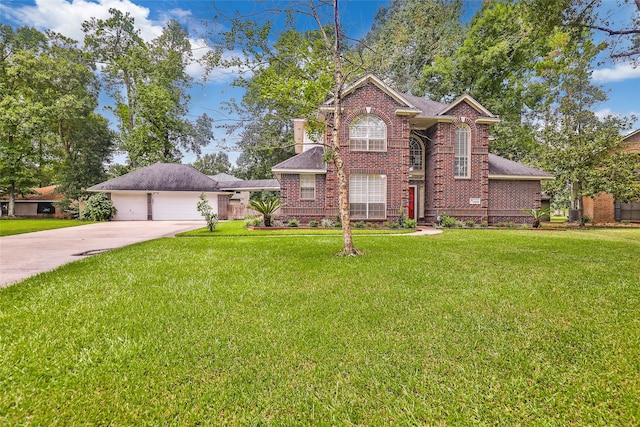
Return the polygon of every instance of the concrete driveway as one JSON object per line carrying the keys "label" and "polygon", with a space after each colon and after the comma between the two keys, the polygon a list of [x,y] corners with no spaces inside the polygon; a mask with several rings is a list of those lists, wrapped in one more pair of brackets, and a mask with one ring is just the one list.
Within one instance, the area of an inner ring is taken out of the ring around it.
{"label": "concrete driveway", "polygon": [[206,226],[205,221],[118,221],[84,225],[80,226],[0,237],[0,287],[5,287],[39,273],[52,270],[60,266],[103,251],[163,237],[171,237],[178,233]]}

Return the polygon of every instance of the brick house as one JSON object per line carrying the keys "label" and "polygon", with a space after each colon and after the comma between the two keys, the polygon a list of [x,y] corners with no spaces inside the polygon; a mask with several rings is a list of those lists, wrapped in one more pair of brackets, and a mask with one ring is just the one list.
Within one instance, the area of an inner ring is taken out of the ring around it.
{"label": "brick house", "polygon": [[[583,214],[588,216],[595,223],[611,223],[617,221],[640,221],[640,201],[629,203],[622,203],[609,194],[603,192],[594,197],[583,197],[582,201],[583,209]],[[622,138],[624,145],[622,151],[640,154],[640,128]]]}
{"label": "brick house", "polygon": [[[370,74],[344,91],[341,154],[346,166],[351,219],[371,222],[397,220],[402,209],[404,214],[421,222],[434,222],[439,215],[445,214],[464,220],[495,222],[508,221],[523,223],[532,221],[523,209],[540,207],[542,179],[551,179],[551,175],[489,153],[489,127],[500,120],[471,97],[464,95],[448,105],[395,91]],[[337,177],[333,163],[323,163],[324,145],[314,143],[305,133],[303,121],[295,121],[294,128],[296,132],[297,155],[273,167],[272,171],[280,183],[281,209],[280,217],[285,220],[295,218],[304,223],[312,219],[335,218],[338,211]],[[329,121],[333,112],[330,100],[319,108]],[[328,126],[323,138],[325,145],[331,145],[331,130]]]}

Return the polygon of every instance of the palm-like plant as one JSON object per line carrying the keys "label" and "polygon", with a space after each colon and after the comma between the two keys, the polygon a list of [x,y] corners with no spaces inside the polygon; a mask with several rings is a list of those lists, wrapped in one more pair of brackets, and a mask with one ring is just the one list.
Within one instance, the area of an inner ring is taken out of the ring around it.
{"label": "palm-like plant", "polygon": [[530,215],[533,219],[533,222],[532,227],[535,228],[539,228],[542,218],[549,215],[551,211],[550,209],[525,209],[524,211]]}
{"label": "palm-like plant", "polygon": [[255,199],[250,201],[249,207],[253,209],[263,215],[264,221],[266,227],[271,227],[271,218],[273,214],[280,206],[280,199],[277,197],[273,198],[268,198],[264,200],[260,199]]}

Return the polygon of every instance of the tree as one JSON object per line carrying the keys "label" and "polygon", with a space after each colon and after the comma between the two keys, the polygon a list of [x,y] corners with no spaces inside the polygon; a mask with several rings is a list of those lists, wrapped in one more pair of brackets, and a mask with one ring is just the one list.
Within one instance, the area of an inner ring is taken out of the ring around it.
{"label": "tree", "polygon": [[[282,103],[290,102],[300,106],[302,111],[307,108],[306,115],[309,122],[318,126],[317,111],[318,102],[311,108],[312,102],[329,95],[333,101],[332,110],[321,124],[331,135],[331,140],[325,147],[325,160],[332,163],[336,171],[339,200],[339,211],[342,227],[343,244],[342,255],[355,255],[360,253],[353,243],[349,212],[348,183],[340,148],[342,113],[341,105],[344,89],[356,70],[361,70],[362,63],[347,57],[349,52],[342,43],[344,36],[341,29],[338,5],[338,0],[328,1],[310,1],[298,3],[288,2],[285,9],[278,10],[290,17],[295,15],[308,17],[317,25],[317,37],[313,39],[312,48],[305,51],[292,44],[289,51],[299,53],[299,61],[289,68],[282,67],[280,74],[275,68],[265,76],[269,83],[259,92],[262,100],[270,99]],[[270,40],[271,24],[268,22],[262,26],[248,20],[233,19],[231,31],[223,33],[223,45],[230,47],[241,45],[244,58],[237,58],[232,64],[242,63],[258,68],[265,63],[279,62]],[[300,40],[290,31],[291,38],[284,35],[283,40]]]}
{"label": "tree", "polygon": [[249,204],[249,207],[263,215],[265,227],[271,227],[271,220],[272,216],[277,210],[280,206],[280,200],[277,196],[264,199],[252,199]]}
{"label": "tree", "polygon": [[611,192],[615,197],[627,199],[639,196],[637,182],[630,178],[636,174],[637,162],[629,155],[622,153],[614,155],[622,146],[621,132],[629,127],[628,119],[611,116],[600,118],[592,111],[596,104],[606,99],[606,95],[601,88],[591,83],[590,78],[595,57],[605,48],[604,44],[594,45],[590,32],[583,30],[571,32],[559,30],[548,40],[552,54],[539,64],[539,70],[544,82],[551,90],[546,100],[545,127],[541,135],[541,140],[544,146],[543,161],[563,187],[570,189],[571,208],[582,210],[582,196],[593,196],[603,191]]}
{"label": "tree", "polygon": [[207,175],[215,175],[221,173],[228,173],[232,172],[232,166],[227,154],[223,152],[218,153],[206,154],[205,155],[196,159],[192,164],[194,168]]}
{"label": "tree", "polygon": [[0,24],[0,188],[8,192],[9,202],[8,216],[14,216],[15,198],[16,192],[25,193],[37,182],[38,158],[37,142],[46,132],[48,108],[42,101],[38,88],[42,87],[42,75],[32,72],[38,65],[47,48],[46,40],[42,34],[33,28],[23,27],[15,31],[11,26]]}
{"label": "tree", "polygon": [[197,209],[204,218],[207,224],[207,226],[210,232],[214,231],[217,225],[218,221],[218,214],[214,212],[208,201],[205,194],[201,193],[199,200],[197,204]]}
{"label": "tree", "polygon": [[463,29],[460,19],[463,12],[463,2],[459,0],[394,0],[386,7],[381,7],[376,15],[371,29],[362,42],[357,44],[357,48],[363,56],[367,69],[386,81],[390,86],[402,92],[409,92],[416,95],[423,95],[425,90],[418,85],[423,69],[438,58],[447,57],[459,47],[463,39]]}
{"label": "tree", "polygon": [[129,162],[133,168],[161,161],[172,162],[181,160],[183,150],[199,154],[201,148],[212,140],[212,119],[205,114],[192,121],[187,119],[189,98],[187,91],[191,86],[192,80],[185,70],[194,60],[187,32],[177,21],[171,20],[166,24],[161,35],[147,43],[142,39],[132,16],[110,8],[111,17],[106,20],[91,19],[83,23],[86,46],[97,62],[103,63],[102,73],[108,92],[114,103],[111,107],[119,123],[119,149],[127,153]]}

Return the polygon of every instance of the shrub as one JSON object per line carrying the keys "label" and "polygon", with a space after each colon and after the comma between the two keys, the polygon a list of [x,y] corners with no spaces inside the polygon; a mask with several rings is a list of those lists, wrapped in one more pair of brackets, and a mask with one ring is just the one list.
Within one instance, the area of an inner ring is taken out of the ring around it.
{"label": "shrub", "polygon": [[313,228],[317,228],[319,226],[319,222],[316,220],[310,220],[308,226],[309,224],[309,227]]}
{"label": "shrub", "polygon": [[583,225],[583,226],[588,223],[591,222],[591,218],[587,215],[582,215],[581,220],[581,225]]}
{"label": "shrub", "polygon": [[394,221],[391,221],[387,223],[387,226],[390,228],[395,229],[399,228],[399,223]]}
{"label": "shrub", "polygon": [[288,227],[299,227],[300,224],[298,220],[294,218],[293,218],[289,220],[287,224]]}
{"label": "shrub", "polygon": [[64,212],[66,217],[73,219],[78,219],[80,216],[80,208],[79,204],[77,200],[72,200],[65,196],[63,199],[53,203],[60,210],[58,211]]}
{"label": "shrub", "polygon": [[453,228],[458,226],[458,220],[454,217],[444,214],[439,217],[438,224],[439,225],[446,228]]}
{"label": "shrub", "polygon": [[207,199],[204,193],[200,193],[199,200],[197,204],[197,209],[204,218],[207,224],[207,226],[210,232],[214,231],[219,221],[218,214],[214,212]]}
{"label": "shrub", "polygon": [[417,221],[414,219],[405,219],[404,224],[404,228],[409,229],[415,229],[417,226]]}
{"label": "shrub", "polygon": [[329,219],[322,219],[322,223],[321,223],[323,228],[332,228],[333,226],[333,222]]}
{"label": "shrub", "polygon": [[117,211],[113,203],[103,191],[95,194],[88,198],[81,210],[80,215],[80,219],[88,219],[96,221],[107,221],[111,220]]}
{"label": "shrub", "polygon": [[483,221],[480,223],[480,227],[483,228],[484,228],[488,227],[488,223],[487,221]]}
{"label": "shrub", "polygon": [[245,217],[244,222],[245,226],[251,226],[256,227],[260,225],[261,223],[261,218],[260,218],[256,216],[250,215]]}
{"label": "shrub", "polygon": [[366,225],[364,221],[359,221],[354,224],[355,228],[361,229],[365,228]]}
{"label": "shrub", "polygon": [[474,228],[475,226],[475,222],[472,220],[469,220],[465,221],[465,226],[469,228]]}
{"label": "shrub", "polygon": [[405,228],[405,224],[406,218],[404,210],[404,207],[401,206],[399,210],[399,212],[398,223],[400,228]]}
{"label": "shrub", "polygon": [[367,228],[375,229],[379,228],[379,224],[374,222],[367,222],[366,225]]}

